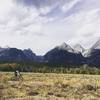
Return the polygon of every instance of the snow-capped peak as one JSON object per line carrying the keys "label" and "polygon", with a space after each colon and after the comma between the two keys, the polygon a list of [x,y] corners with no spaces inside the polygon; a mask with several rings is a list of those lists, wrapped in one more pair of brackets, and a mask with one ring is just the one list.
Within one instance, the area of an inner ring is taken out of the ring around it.
{"label": "snow-capped peak", "polygon": [[74,51],[77,53],[81,53],[85,51],[85,50],[80,44],[76,44],[74,47]]}
{"label": "snow-capped peak", "polygon": [[69,52],[74,52],[74,50],[70,47],[72,46],[67,45],[65,42],[63,43],[59,46],[56,47],[61,50],[65,50]]}
{"label": "snow-capped peak", "polygon": [[92,55],[91,54],[92,50],[96,49],[100,49],[100,38],[91,48],[86,50],[82,53],[84,57],[88,57]]}
{"label": "snow-capped peak", "polygon": [[92,47],[91,49],[100,49],[100,38]]}

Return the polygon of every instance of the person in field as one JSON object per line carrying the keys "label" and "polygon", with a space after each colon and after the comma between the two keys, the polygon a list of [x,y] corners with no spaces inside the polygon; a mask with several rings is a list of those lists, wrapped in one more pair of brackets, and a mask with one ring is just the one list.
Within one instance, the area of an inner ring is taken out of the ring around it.
{"label": "person in field", "polygon": [[20,80],[21,79],[22,81],[23,78],[19,71],[17,69],[14,74],[15,74],[15,80]]}

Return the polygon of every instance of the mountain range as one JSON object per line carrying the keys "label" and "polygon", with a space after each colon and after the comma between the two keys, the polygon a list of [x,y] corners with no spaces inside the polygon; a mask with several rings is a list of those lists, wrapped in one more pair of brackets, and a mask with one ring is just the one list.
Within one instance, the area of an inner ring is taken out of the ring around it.
{"label": "mountain range", "polygon": [[64,42],[64,43],[58,46],[57,46],[49,51],[44,55],[43,56],[39,56],[34,53],[33,52],[31,49],[25,49],[23,50],[15,48],[4,48],[0,47],[0,61],[30,61],[43,62],[58,64],[69,64],[76,65],[87,64],[96,66],[100,66],[100,40],[98,40],[90,49],[86,49],[84,48],[79,44],[75,45],[73,48],[69,45]]}

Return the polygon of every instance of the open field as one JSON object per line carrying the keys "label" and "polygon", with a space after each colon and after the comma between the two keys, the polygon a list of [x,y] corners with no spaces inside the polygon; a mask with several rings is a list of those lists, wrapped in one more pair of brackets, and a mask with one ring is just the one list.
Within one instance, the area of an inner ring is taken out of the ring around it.
{"label": "open field", "polygon": [[100,100],[100,76],[98,75],[86,75],[68,74],[62,74],[44,73],[21,73],[24,79],[19,81],[16,81],[12,80],[12,78],[14,75],[14,73],[6,72],[0,72],[0,100]]}

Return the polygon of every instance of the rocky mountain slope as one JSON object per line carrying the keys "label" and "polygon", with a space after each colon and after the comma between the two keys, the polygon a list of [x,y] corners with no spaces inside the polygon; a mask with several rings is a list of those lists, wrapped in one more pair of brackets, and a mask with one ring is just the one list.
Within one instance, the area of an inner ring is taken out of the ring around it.
{"label": "rocky mountain slope", "polygon": [[39,56],[34,53],[33,52],[31,49],[27,49],[23,50],[15,48],[4,48],[0,47],[0,61],[29,61],[44,62],[52,63],[63,64],[71,64],[75,65],[84,64],[88,64],[98,66],[100,66],[100,40],[99,40],[89,49],[85,49],[79,44],[78,44],[73,47],[72,47],[69,45],[65,43],[61,44],[62,45],[57,46],[49,51],[43,56]]}

